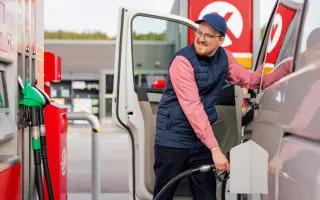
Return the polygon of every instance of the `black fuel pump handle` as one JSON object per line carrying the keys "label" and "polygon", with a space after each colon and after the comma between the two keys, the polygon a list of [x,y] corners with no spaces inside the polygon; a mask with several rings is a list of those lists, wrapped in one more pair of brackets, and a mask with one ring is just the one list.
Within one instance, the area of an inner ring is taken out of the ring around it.
{"label": "black fuel pump handle", "polygon": [[37,83],[37,79],[34,79],[31,85],[31,86],[35,87],[36,86],[38,82]]}
{"label": "black fuel pump handle", "polygon": [[50,97],[41,89],[36,86],[38,82],[37,83],[37,79],[34,79],[31,85],[31,86],[41,93],[41,94],[43,97],[45,101],[45,105],[42,106],[44,107],[49,104],[50,104]]}
{"label": "black fuel pump handle", "polygon": [[33,87],[38,90],[42,95],[43,96],[45,101],[45,105],[42,107],[44,107],[52,102],[50,102],[50,97],[41,89],[35,86]]}

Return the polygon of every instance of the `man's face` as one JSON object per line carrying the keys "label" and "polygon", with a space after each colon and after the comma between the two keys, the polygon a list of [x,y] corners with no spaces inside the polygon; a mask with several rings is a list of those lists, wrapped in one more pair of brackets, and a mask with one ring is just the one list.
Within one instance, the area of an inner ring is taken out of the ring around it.
{"label": "man's face", "polygon": [[220,33],[214,29],[211,25],[206,22],[202,22],[199,26],[198,30],[197,30],[194,42],[196,53],[201,56],[208,56],[213,55],[213,54],[217,49],[224,41],[224,37],[222,37]]}

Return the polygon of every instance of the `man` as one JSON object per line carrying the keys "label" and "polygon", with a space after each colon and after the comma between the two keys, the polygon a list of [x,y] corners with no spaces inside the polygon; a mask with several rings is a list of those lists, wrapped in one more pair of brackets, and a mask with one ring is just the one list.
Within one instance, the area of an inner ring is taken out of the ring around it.
{"label": "man", "polygon": [[[217,120],[218,116],[215,107],[215,103],[222,87],[227,79],[229,83],[252,89],[259,87],[262,68],[253,73],[248,71],[237,62],[230,52],[221,47],[226,33],[227,27],[226,22],[223,17],[217,14],[207,14],[200,20],[196,21],[199,25],[197,30],[195,39],[193,44],[186,47],[177,52],[173,58],[169,70],[169,76],[158,109],[156,125],[155,148],[155,161],[154,165],[155,175],[155,180],[154,197],[158,194],[163,187],[173,178],[180,173],[191,168],[196,168],[204,164],[209,164],[213,161],[217,170],[221,171],[225,170],[229,170],[229,163],[227,159],[220,149],[217,141],[212,130],[212,124]],[[195,200],[216,200],[216,182],[213,171],[189,177],[190,189]],[[289,69],[278,68],[271,74],[263,77],[263,87],[264,87],[290,73]],[[178,183],[169,188],[161,199],[167,200],[172,199]]]}

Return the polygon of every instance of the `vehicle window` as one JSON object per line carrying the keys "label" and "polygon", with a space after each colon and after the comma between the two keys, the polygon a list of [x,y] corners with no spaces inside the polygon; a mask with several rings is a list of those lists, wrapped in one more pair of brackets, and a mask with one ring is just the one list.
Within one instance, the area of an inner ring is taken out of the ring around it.
{"label": "vehicle window", "polygon": [[[264,35],[262,39],[262,41],[258,57],[256,63],[255,68],[254,72],[255,71],[263,64],[267,47],[267,44],[271,28],[272,28],[272,19],[270,18],[267,24]],[[275,8],[274,8],[271,14],[271,17],[274,14],[275,10]]]}
{"label": "vehicle window", "polygon": [[[269,28],[267,33],[268,41],[265,54],[263,63],[262,78],[268,74],[273,73],[278,67],[285,68],[291,73],[292,59],[294,55],[297,38],[301,19],[301,15],[304,1],[302,0],[280,0],[273,15],[272,20],[272,24]],[[266,87],[261,80],[260,90]]]}
{"label": "vehicle window", "polygon": [[170,21],[142,16],[136,16],[132,22],[132,52],[135,82],[135,86],[139,87],[152,88],[156,82],[156,80],[162,80],[167,78],[169,66],[172,58],[176,51],[185,46],[188,45],[188,30],[188,26]]}
{"label": "vehicle window", "polygon": [[294,70],[296,71],[308,65],[315,61],[320,59],[320,26],[319,13],[318,9],[320,5],[320,1],[318,0],[309,0],[304,13],[304,17],[302,25],[301,34],[300,32],[301,35],[299,39],[299,43],[296,58],[295,68]]}

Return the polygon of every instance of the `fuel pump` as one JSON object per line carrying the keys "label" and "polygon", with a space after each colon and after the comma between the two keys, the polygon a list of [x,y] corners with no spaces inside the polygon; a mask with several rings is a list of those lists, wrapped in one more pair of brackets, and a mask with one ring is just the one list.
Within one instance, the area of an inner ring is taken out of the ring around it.
{"label": "fuel pump", "polygon": [[42,158],[45,178],[48,191],[49,200],[53,200],[54,199],[51,181],[48,163],[47,159],[46,144],[46,134],[44,123],[44,107],[49,104],[50,104],[50,100],[46,93],[40,89],[36,87],[36,79],[32,85],[31,85],[28,77],[27,76],[24,86],[19,76],[18,79],[19,83],[22,89],[23,99],[18,104],[24,107],[24,119],[27,123],[30,121],[32,137],[32,146],[34,153],[34,158],[36,182],[36,186],[38,194],[40,200],[44,200],[44,191],[42,181],[41,160]]}

